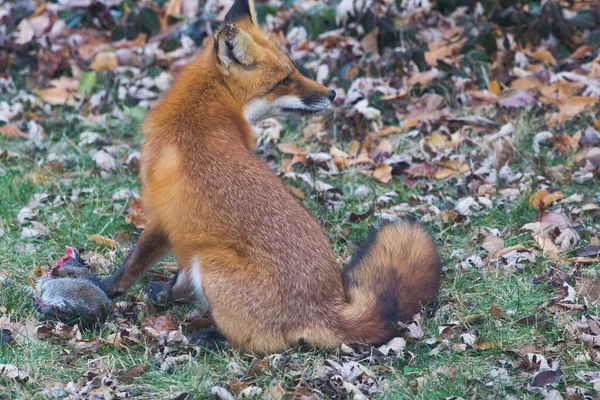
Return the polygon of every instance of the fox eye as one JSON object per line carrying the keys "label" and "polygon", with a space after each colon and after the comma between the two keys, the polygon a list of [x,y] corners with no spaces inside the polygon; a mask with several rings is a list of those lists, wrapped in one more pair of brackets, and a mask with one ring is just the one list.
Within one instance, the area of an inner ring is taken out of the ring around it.
{"label": "fox eye", "polygon": [[290,77],[287,77],[285,78],[279,82],[278,81],[278,85],[285,86],[289,86],[291,84],[292,80]]}

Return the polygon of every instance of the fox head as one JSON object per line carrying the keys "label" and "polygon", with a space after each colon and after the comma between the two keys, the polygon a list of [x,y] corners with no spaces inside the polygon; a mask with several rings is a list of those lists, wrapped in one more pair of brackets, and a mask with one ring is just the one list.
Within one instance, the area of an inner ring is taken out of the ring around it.
{"label": "fox head", "polygon": [[214,34],[213,55],[217,69],[236,100],[243,107],[245,118],[252,123],[272,116],[291,115],[306,115],[319,112],[330,106],[336,95],[334,91],[302,75],[293,65],[289,58],[264,36],[257,25],[253,0],[236,0],[225,18],[225,25]]}

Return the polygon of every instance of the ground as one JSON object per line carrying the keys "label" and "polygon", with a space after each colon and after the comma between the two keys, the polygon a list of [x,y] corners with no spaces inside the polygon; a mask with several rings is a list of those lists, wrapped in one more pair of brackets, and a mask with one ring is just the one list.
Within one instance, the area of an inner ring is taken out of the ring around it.
{"label": "ground", "polygon": [[[418,220],[433,234],[444,266],[437,312],[418,315],[400,326],[398,338],[380,349],[353,343],[333,351],[302,348],[262,359],[230,349],[210,350],[187,344],[186,335],[205,322],[193,303],[154,307],[144,299],[142,289],[149,281],[169,279],[175,265],[169,256],[125,297],[116,300],[114,317],[94,330],[38,322],[31,302],[37,277],[51,270],[69,245],[80,250],[96,275],[105,276],[118,266],[143,229],[143,215],[139,207],[138,150],[143,138],[139,127],[146,110],[196,52],[217,14],[203,13],[168,19],[170,13],[185,13],[175,3],[165,16],[163,2],[134,10],[140,29],[152,39],[174,24],[188,36],[163,37],[159,51],[135,34],[120,41],[94,38],[99,23],[77,8],[43,9],[17,18],[2,75],[0,110],[0,376],[1,398],[178,398],[239,397],[436,399],[441,398],[592,398],[600,393],[599,317],[600,189],[597,184],[600,162],[598,102],[600,75],[597,28],[576,26],[573,15],[588,15],[594,4],[581,2],[562,11],[573,25],[568,39],[555,29],[549,38],[530,37],[531,42],[518,42],[522,26],[502,26],[492,10],[484,15],[472,9],[452,14],[439,3],[434,9],[399,2],[408,12],[378,1],[367,11],[347,10],[345,1],[318,8],[296,5],[291,14],[265,2],[259,10],[267,29],[287,34],[287,51],[305,73],[337,89],[339,97],[329,112],[315,118],[269,120],[256,126],[257,154],[289,186],[292,194],[314,214],[329,237],[342,265],[371,228],[384,220],[409,217]],[[35,39],[49,34],[40,18],[67,20],[69,31],[53,35],[55,55]],[[84,36],[78,55],[60,50],[73,45],[66,38],[75,31]],[[280,24],[286,17],[307,27],[301,32]],[[537,14],[533,5],[525,17],[553,13],[550,5]],[[398,43],[389,45],[386,28],[395,32]],[[113,11],[113,36],[120,21]],[[156,17],[162,29],[147,25]],[[102,1],[105,10],[118,9]]]}

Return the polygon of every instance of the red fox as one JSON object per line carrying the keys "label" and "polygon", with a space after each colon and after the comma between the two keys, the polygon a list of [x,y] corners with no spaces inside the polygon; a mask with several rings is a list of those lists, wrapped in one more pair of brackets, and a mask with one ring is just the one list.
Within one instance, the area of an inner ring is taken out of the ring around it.
{"label": "red fox", "polygon": [[335,92],[302,75],[285,55],[263,35],[257,25],[252,0],[236,0],[222,26],[200,56],[181,71],[172,88],[149,113],[143,127],[146,139],[142,147],[142,202],[147,214],[147,228],[118,271],[100,284],[110,297],[123,293],[170,248],[182,268],[172,283],[162,290],[163,298],[169,299],[186,287],[188,281],[208,304],[217,327],[233,347],[257,354],[280,352],[301,342],[314,346],[331,348],[353,341],[375,344],[384,343],[397,335],[396,322],[408,319],[436,299],[439,284],[440,260],[430,236],[418,225],[404,221],[384,225],[368,239],[349,265],[341,269],[326,237],[318,223],[302,205],[298,203],[285,186],[254,154],[250,122],[281,115],[306,115],[320,112],[331,105]]}

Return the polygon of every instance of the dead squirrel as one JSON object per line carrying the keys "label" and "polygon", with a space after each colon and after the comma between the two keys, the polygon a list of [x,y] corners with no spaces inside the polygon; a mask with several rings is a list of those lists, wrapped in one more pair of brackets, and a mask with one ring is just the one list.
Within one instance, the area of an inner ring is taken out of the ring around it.
{"label": "dead squirrel", "polygon": [[70,325],[79,324],[83,327],[90,327],[96,324],[102,324],[110,314],[112,307],[110,299],[98,286],[99,279],[90,273],[88,265],[82,260],[78,251],[66,246],[66,255],[61,258],[54,269],[47,275],[38,279],[36,286],[38,296],[33,297],[33,305],[40,320],[57,320]]}

